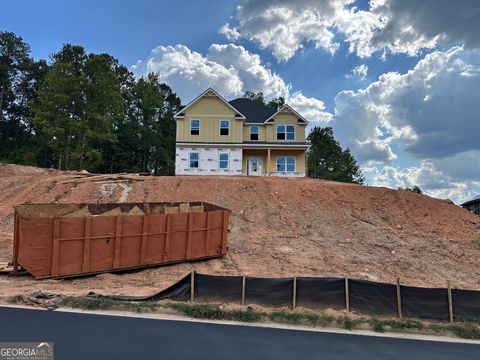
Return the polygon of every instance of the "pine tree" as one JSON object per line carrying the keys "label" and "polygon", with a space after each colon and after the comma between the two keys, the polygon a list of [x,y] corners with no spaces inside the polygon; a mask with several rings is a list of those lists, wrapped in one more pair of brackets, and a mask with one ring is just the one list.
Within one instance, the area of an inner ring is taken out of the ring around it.
{"label": "pine tree", "polygon": [[310,177],[336,181],[355,183],[363,185],[364,179],[359,166],[348,148],[343,150],[333,136],[333,129],[330,127],[314,127],[307,138],[310,147],[307,153],[308,174]]}

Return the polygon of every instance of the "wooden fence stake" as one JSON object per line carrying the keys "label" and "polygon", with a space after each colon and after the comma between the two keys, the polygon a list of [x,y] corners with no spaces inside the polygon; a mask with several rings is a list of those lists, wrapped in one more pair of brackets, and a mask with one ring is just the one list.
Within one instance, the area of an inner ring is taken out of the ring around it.
{"label": "wooden fence stake", "polygon": [[295,275],[293,278],[293,283],[292,300],[292,309],[294,309],[296,308],[297,288],[297,278]]}
{"label": "wooden fence stake", "polygon": [[190,297],[190,301],[193,302],[195,301],[195,271],[192,271],[191,274],[191,288]]}
{"label": "wooden fence stake", "polygon": [[241,302],[242,306],[246,305],[245,304],[245,299],[246,283],[246,276],[243,276],[242,279],[242,285]]}
{"label": "wooden fence stake", "polygon": [[345,277],[345,299],[346,311],[349,312],[350,310],[349,292],[349,283],[348,285],[349,280],[348,277]]}
{"label": "wooden fence stake", "polygon": [[447,284],[448,304],[449,318],[449,322],[452,323],[453,321],[453,306],[451,289],[451,285],[450,280],[447,280]]}
{"label": "wooden fence stake", "polygon": [[397,279],[396,289],[397,301],[398,316],[401,320],[403,317],[402,310],[401,293],[400,280],[398,277]]}

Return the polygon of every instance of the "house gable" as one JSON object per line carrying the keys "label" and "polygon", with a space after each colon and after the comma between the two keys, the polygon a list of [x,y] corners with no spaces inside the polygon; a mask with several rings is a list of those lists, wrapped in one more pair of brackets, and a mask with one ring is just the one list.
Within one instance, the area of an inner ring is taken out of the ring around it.
{"label": "house gable", "polygon": [[267,124],[266,135],[267,141],[272,142],[277,142],[288,143],[288,141],[277,140],[277,125],[293,125],[295,129],[295,138],[292,142],[305,142],[305,131],[308,121],[287,105],[283,107],[268,119],[264,123]]}
{"label": "house gable", "polygon": [[[184,119],[186,112],[192,112],[192,107],[195,113],[196,112],[200,111],[200,113],[208,114],[215,110],[221,109],[223,110],[221,104],[223,104],[225,108],[229,108],[228,114],[232,113],[236,119],[245,119],[245,116],[242,114],[219,94],[212,88],[209,88],[201,94],[184,107],[176,114],[174,116],[175,119]],[[209,99],[208,103],[205,99]]]}
{"label": "house gable", "polygon": [[[243,122],[244,116],[217,93],[213,89],[209,89],[198,97],[182,109],[175,117],[177,124],[177,131],[176,138],[177,142],[222,143],[241,143],[243,139]],[[228,135],[222,135],[220,131],[220,122],[225,120],[228,124]],[[192,120],[197,120],[199,123],[199,134],[192,134],[191,128]]]}

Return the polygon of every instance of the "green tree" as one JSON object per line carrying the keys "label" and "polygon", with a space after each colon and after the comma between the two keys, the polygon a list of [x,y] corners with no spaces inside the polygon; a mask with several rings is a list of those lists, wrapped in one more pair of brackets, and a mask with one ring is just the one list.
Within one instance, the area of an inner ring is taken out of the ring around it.
{"label": "green tree", "polygon": [[402,188],[404,187],[398,187],[398,190],[407,191],[419,194],[423,194],[423,192],[419,186],[418,185],[414,185],[412,188],[408,187]]}
{"label": "green tree", "polygon": [[44,60],[34,61],[30,56],[30,48],[21,38],[10,32],[0,32],[0,157],[3,161],[20,162],[36,165],[40,153],[41,143],[40,145],[41,136],[37,132],[31,122],[31,114],[30,101],[34,98],[37,85],[48,70],[48,65]]}
{"label": "green tree", "polygon": [[132,86],[127,115],[117,129],[118,143],[115,149],[115,162],[114,171],[146,172],[156,175],[173,175],[175,163],[175,143],[176,125],[173,116],[181,107],[181,101],[168,85],[159,82],[158,75],[151,73],[135,82]]}
{"label": "green tree", "polygon": [[285,102],[285,98],[282,96],[277,97],[266,103],[263,92],[255,92],[248,90],[243,94],[243,96],[241,97],[249,99],[257,103],[262,105],[267,106],[277,111],[281,109],[286,103]]}
{"label": "green tree", "polygon": [[268,102],[267,106],[277,111],[281,109],[285,104],[285,98],[282,96],[275,98]]}
{"label": "green tree", "polygon": [[243,94],[243,98],[245,98],[253,101],[259,104],[264,105],[265,105],[265,101],[263,92],[255,92],[248,90]]}
{"label": "green tree", "polygon": [[343,150],[333,136],[333,131],[331,127],[314,127],[306,139],[310,146],[307,154],[308,174],[310,177],[336,181],[363,184],[364,179],[359,166],[348,148]]}
{"label": "green tree", "polygon": [[67,44],[57,53],[52,56],[53,62],[51,69],[40,86],[34,106],[35,122],[46,136],[56,164],[59,169],[83,169],[94,170],[103,164],[102,150],[103,145],[115,142],[115,125],[124,113],[122,92],[115,71],[115,61],[108,55],[86,54],[83,47]]}

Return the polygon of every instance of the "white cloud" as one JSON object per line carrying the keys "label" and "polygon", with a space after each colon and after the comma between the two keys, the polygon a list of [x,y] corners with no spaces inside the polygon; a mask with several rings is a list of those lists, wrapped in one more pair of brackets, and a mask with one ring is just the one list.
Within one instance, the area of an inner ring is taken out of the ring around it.
{"label": "white cloud", "polygon": [[[480,166],[480,143],[477,138],[480,133],[480,120],[477,109],[480,102],[480,50],[466,50],[461,47],[454,47],[444,52],[437,51],[427,55],[412,69],[405,74],[393,73],[385,73],[367,87],[356,91],[343,91],[338,94],[335,100],[334,130],[342,145],[350,147],[354,155],[365,167],[367,178],[377,184],[385,184],[393,187],[419,185],[433,195],[441,197],[453,197],[457,202],[479,192]],[[398,158],[408,162],[407,157],[421,162],[421,166],[401,168],[392,166],[393,161]],[[379,163],[383,163],[383,169],[379,170]]]}
{"label": "white cloud", "polygon": [[218,91],[226,96],[235,96],[241,94],[243,89],[243,82],[239,77],[237,71],[232,67],[226,67],[216,62],[209,59],[183,45],[176,45],[174,46],[159,46],[153,49],[149,57],[143,61],[138,61],[132,69],[137,76],[141,76],[151,72],[157,73],[161,81],[168,83],[181,96],[183,100],[187,99],[191,100],[203,90],[213,85]]}
{"label": "white cloud", "polygon": [[361,81],[366,80],[366,79],[368,72],[368,67],[365,63],[355,67],[347,74],[344,76],[348,79],[356,79]]}
{"label": "white cloud", "polygon": [[239,39],[241,36],[241,35],[237,30],[236,28],[232,28],[228,23],[225,23],[219,30],[219,34],[224,35],[227,39],[231,41],[235,41]]}
{"label": "white cloud", "polygon": [[354,52],[360,57],[369,57],[376,51],[416,55],[423,49],[433,49],[439,44],[456,44],[462,41],[468,47],[480,47],[480,23],[478,16],[480,9],[480,2],[476,0],[452,1],[424,0],[371,0],[368,9],[364,10],[357,9],[355,0],[334,0],[330,1],[304,0],[291,1],[287,0],[242,0],[237,9],[237,25],[225,24],[219,31],[234,41],[242,37],[255,41],[263,48],[269,48],[279,61],[287,61],[308,42],[330,53],[334,53],[340,44],[335,34],[340,34],[348,45],[350,52]]}
{"label": "white cloud", "polygon": [[[296,92],[291,95],[287,100],[288,104],[308,120],[315,123],[311,125],[318,125],[318,123],[325,123],[333,119],[333,115],[325,110],[325,106],[324,102],[318,99],[312,97],[308,97],[304,96],[301,92]],[[321,124],[324,126],[326,124]]]}
{"label": "white cloud", "polygon": [[291,93],[291,85],[286,83],[280,76],[263,65],[259,56],[248,51],[244,47],[232,44],[212,44],[205,56],[183,45],[167,46],[157,46],[146,59],[138,61],[132,69],[137,76],[143,76],[151,72],[157,73],[161,81],[168,83],[181,98],[183,103],[187,103],[208,87],[213,87],[221,94],[228,99],[240,96],[247,90],[263,92],[267,100],[277,97],[283,96],[289,104],[314,124],[328,121],[332,118],[332,114],[326,111],[324,103],[318,99],[306,96],[299,92]]}
{"label": "white cloud", "polygon": [[341,91],[335,99],[335,123],[341,142],[351,147],[352,151],[363,161],[372,160],[388,162],[394,159],[392,147],[393,142],[403,145],[407,153],[418,159],[433,158],[443,158],[467,151],[480,149],[478,138],[480,131],[480,124],[477,113],[477,108],[480,101],[480,51],[475,50],[467,51],[460,47],[455,47],[447,51],[430,53],[411,70],[405,74],[387,73],[364,89],[356,91]]}
{"label": "white cloud", "polygon": [[431,196],[444,199],[450,199],[459,204],[475,197],[480,193],[480,181],[476,181],[475,179],[461,180],[454,176],[450,176],[441,171],[432,162],[425,160],[418,166],[402,167],[386,166],[379,168],[375,166],[365,166],[362,170],[367,182],[369,185],[384,186],[392,188],[420,186],[423,192]]}

